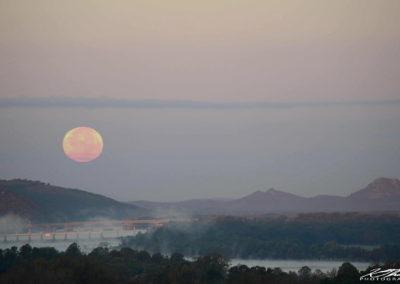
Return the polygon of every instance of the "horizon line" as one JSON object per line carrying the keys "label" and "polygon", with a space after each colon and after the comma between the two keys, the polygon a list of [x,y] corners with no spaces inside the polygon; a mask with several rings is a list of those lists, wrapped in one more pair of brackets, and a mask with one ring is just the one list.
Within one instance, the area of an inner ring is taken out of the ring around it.
{"label": "horizon line", "polygon": [[229,110],[252,109],[279,108],[296,108],[319,107],[361,106],[373,106],[400,105],[400,99],[392,100],[375,100],[335,101],[299,101],[285,102],[273,101],[269,102],[263,101],[257,101],[251,102],[247,101],[237,102],[221,102],[186,100],[170,100],[148,99],[124,99],[104,98],[100,97],[94,98],[85,98],[45,97],[43,98],[0,98],[0,108],[15,108],[19,107],[38,108],[49,108],[53,107],[58,108],[91,108],[95,109],[100,108],[125,108],[148,109],[192,109]]}

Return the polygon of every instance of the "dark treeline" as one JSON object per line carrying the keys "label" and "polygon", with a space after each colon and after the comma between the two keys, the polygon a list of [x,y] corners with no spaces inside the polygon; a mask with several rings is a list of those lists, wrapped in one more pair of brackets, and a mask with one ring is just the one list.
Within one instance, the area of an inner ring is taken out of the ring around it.
{"label": "dark treeline", "polygon": [[138,249],[143,249],[153,252],[171,253],[176,252],[191,256],[204,255],[213,252],[217,252],[226,257],[233,258],[278,259],[327,259],[377,261],[400,261],[400,218],[361,217],[338,218],[322,219],[306,215],[290,220],[286,218],[270,219],[264,218],[252,219],[228,217],[190,223],[183,223],[170,224],[147,234],[143,234],[123,240],[123,245]]}
{"label": "dark treeline", "polygon": [[[98,247],[88,254],[83,254],[80,250],[78,245],[72,243],[65,252],[59,252],[53,248],[33,248],[29,245],[25,245],[18,249],[14,247],[10,249],[0,250],[0,284],[22,283],[26,284],[35,283],[45,284],[100,283],[165,284],[169,283],[180,284],[259,284],[318,284],[345,284],[360,283],[360,277],[366,272],[359,272],[351,263],[343,263],[339,269],[324,273],[318,270],[313,271],[307,266],[302,267],[298,272],[284,272],[279,268],[249,267],[242,265],[230,267],[227,259],[217,254],[211,254],[199,257],[189,261],[181,254],[175,253],[168,257],[157,253],[152,255],[145,251],[139,251],[128,248],[122,248],[118,250],[110,250],[102,247]],[[400,267],[393,263],[389,267]]]}

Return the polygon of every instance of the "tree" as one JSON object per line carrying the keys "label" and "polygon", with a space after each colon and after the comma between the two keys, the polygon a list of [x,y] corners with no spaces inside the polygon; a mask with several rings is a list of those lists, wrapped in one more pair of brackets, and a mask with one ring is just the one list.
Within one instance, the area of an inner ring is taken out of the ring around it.
{"label": "tree", "polygon": [[24,244],[26,245],[21,246],[19,252],[20,257],[27,259],[31,258],[32,257],[32,253],[33,249],[32,248],[29,244]]}
{"label": "tree", "polygon": [[226,275],[227,269],[229,265],[228,260],[220,255],[215,253],[201,257],[197,258],[194,264],[198,273],[198,276],[202,284],[203,283],[218,283],[222,282]]}
{"label": "tree", "polygon": [[311,270],[308,266],[304,266],[299,269],[298,274],[301,279],[309,279],[311,276]]}
{"label": "tree", "polygon": [[335,282],[343,284],[352,284],[358,283],[361,281],[359,280],[360,276],[359,273],[356,267],[354,267],[351,263],[345,262],[340,266],[338,270],[337,275],[335,278]]}
{"label": "tree", "polygon": [[65,252],[65,254],[69,256],[76,257],[82,256],[82,253],[78,244],[76,243],[71,243],[73,244],[69,245]]}
{"label": "tree", "polygon": [[185,262],[184,255],[180,253],[173,253],[170,258],[171,263],[174,264],[181,264]]}

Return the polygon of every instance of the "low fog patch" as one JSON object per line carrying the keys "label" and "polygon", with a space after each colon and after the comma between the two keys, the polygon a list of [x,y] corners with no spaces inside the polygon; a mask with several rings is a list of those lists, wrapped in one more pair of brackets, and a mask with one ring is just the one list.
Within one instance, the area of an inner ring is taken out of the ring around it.
{"label": "low fog patch", "polygon": [[0,233],[4,234],[7,233],[16,233],[23,232],[27,228],[30,223],[30,221],[29,220],[14,214],[7,214],[9,215],[1,216],[0,219]]}

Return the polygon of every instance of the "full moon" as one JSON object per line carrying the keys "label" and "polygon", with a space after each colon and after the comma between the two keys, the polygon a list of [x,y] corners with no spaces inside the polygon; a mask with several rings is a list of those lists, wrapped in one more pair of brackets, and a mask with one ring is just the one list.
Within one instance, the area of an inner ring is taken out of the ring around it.
{"label": "full moon", "polygon": [[103,140],[101,135],[95,129],[88,127],[77,127],[70,130],[65,134],[62,145],[65,155],[74,161],[79,162],[89,162],[97,158],[101,155],[103,148]]}

